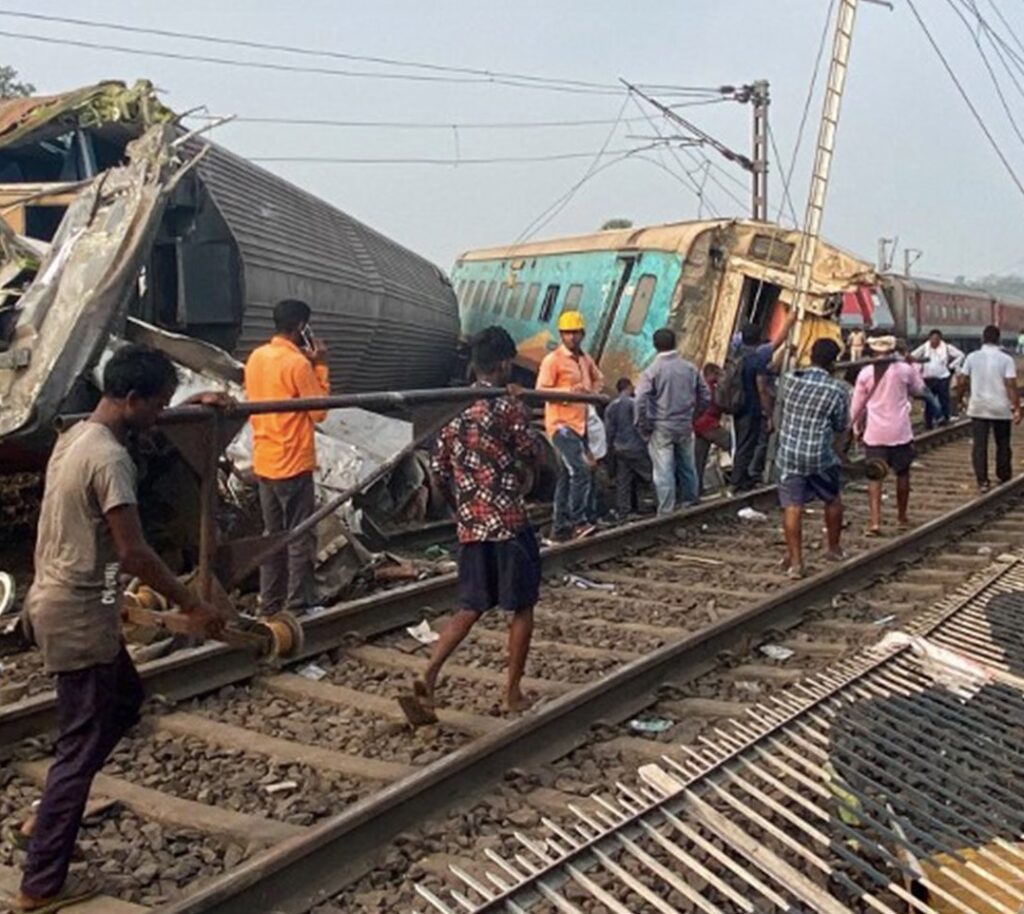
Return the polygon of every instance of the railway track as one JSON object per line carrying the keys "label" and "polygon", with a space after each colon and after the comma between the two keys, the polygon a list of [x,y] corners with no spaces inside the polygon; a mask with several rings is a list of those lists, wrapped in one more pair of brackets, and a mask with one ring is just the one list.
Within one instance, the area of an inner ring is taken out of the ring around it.
{"label": "railway track", "polygon": [[[810,562],[815,577],[795,584],[773,570],[782,547],[773,545],[774,521],[738,521],[739,500],[715,502],[667,521],[649,520],[546,553],[548,580],[542,599],[528,685],[542,698],[538,710],[510,722],[495,713],[502,665],[501,619],[485,619],[449,668],[438,697],[446,706],[439,726],[410,734],[393,699],[424,661],[425,650],[399,627],[419,619],[427,605],[440,612],[451,605],[454,581],[446,575],[332,609],[305,621],[307,646],[304,660],[288,671],[261,671],[254,658],[211,644],[145,666],[148,689],[168,699],[152,705],[144,727],[121,747],[95,788],[98,808],[114,803],[121,811],[82,833],[86,853],[103,861],[100,878],[109,896],[164,912],[304,910],[351,882],[394,836],[465,792],[490,782],[509,766],[535,759],[569,758],[588,739],[588,726],[600,719],[619,721],[650,705],[652,690],[674,675],[679,683],[716,664],[716,654],[800,613],[808,600],[835,597],[854,580],[866,581],[881,560],[892,562],[977,523],[977,511],[1003,513],[1018,495],[1015,483],[978,501],[967,486],[967,446],[960,429],[948,429],[926,440],[911,510],[916,530],[878,542],[863,539],[864,496],[851,491],[848,540],[855,557],[835,570]],[[44,733],[52,716],[52,696],[42,692],[0,710],[0,745],[16,746],[13,763],[4,769],[2,818],[14,822],[32,801],[46,765]],[[890,604],[897,615],[956,582],[952,575],[911,568]],[[1024,526],[1006,532],[1006,541],[963,548],[962,565],[976,568],[989,562],[989,551],[1024,541]],[[738,683],[781,682],[761,658],[731,677]],[[412,855],[398,845],[384,859],[389,881],[408,873]],[[859,609],[848,609],[839,596],[834,613],[854,635]],[[789,642],[781,645],[823,662],[834,653]],[[357,892],[378,892],[379,872],[366,877]],[[766,509],[774,496],[769,490],[746,500]],[[3,847],[4,865],[16,862],[9,848]],[[13,875],[0,869],[0,887]]]}
{"label": "railway track", "polygon": [[[1024,622],[1024,554],[1019,551],[987,568],[957,594],[900,623],[904,633],[818,670],[790,669],[797,682],[754,704],[711,698],[689,698],[688,714],[722,720],[632,754],[651,759],[631,772],[604,769],[589,795],[558,797],[556,791],[529,790],[496,841],[481,842],[456,858],[439,855],[418,865],[420,908],[449,914],[456,911],[730,911],[901,912],[1019,912],[1024,904],[1024,808],[1018,791],[1024,764],[1018,733],[1024,714]],[[451,878],[444,890],[428,885],[443,866]],[[963,670],[972,663],[985,666],[969,675]]]}

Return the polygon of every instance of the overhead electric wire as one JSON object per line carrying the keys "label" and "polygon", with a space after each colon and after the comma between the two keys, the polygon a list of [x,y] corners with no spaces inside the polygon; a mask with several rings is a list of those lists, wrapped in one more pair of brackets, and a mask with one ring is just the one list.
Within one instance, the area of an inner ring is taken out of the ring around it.
{"label": "overhead electric wire", "polygon": [[[616,84],[568,78],[544,76],[379,56],[230,37],[217,36],[171,29],[129,25],[124,23],[0,8],[0,15],[15,18],[166,38],[180,39],[222,46],[232,46],[312,57],[329,58],[430,71],[484,77],[473,82],[499,82],[532,83],[549,87],[557,86],[607,90],[617,95],[619,90]],[[674,94],[712,95],[720,93],[720,88],[667,85],[661,88]]]}
{"label": "overhead electric wire", "polygon": [[1019,48],[1024,52],[1024,44],[1018,36],[997,5],[995,0],[989,0],[990,5]]}
{"label": "overhead electric wire", "polygon": [[[1003,68],[1020,95],[1024,98],[1024,87],[1007,58],[1008,54],[1012,60],[1016,53],[1005,41],[982,14],[974,0],[960,0],[961,4],[967,8],[977,21],[979,30],[984,32],[993,50],[998,57]],[[1024,74],[1024,70],[1018,61],[1017,69]],[[972,28],[972,38],[976,38]]]}
{"label": "overhead electric wire", "polygon": [[619,109],[614,123],[606,135],[603,144],[596,154],[583,176],[574,183],[565,194],[526,226],[513,243],[519,243],[548,224],[554,217],[558,215],[571,200],[575,194],[592,176],[596,171],[622,121],[631,95],[627,92]]}
{"label": "overhead electric wire", "polygon": [[[832,19],[835,9],[836,0],[830,0],[821,34],[807,93],[788,170],[785,174],[784,183],[787,187],[791,185],[810,112],[824,54],[826,48]],[[794,209],[794,223],[799,227],[800,223]],[[782,204],[780,203],[777,219],[782,215]]]}
{"label": "overhead electric wire", "polygon": [[[1008,104],[999,81],[983,48],[980,40],[965,15],[956,5],[953,0],[946,0],[949,6],[961,21],[969,34],[988,73],[996,93],[1013,131],[1023,146],[1024,144],[1024,137]],[[978,15],[979,29],[983,26],[982,16]]]}
{"label": "overhead electric wire", "polygon": [[906,0],[907,4],[950,78],[990,144],[1020,193],[1024,196],[1024,186],[979,112],[951,65],[922,18],[918,10],[914,0]]}
{"label": "overhead electric wire", "polygon": [[[669,150],[679,167],[690,181],[700,207],[705,199],[704,190],[695,180],[684,165],[673,147],[669,146]],[[665,139],[661,133],[655,121],[631,91],[629,97],[640,112],[648,122],[655,133],[660,138]],[[709,207],[717,216],[717,208],[708,200]],[[662,165],[668,170],[667,166]]]}
{"label": "overhead electric wire", "polygon": [[[780,163],[779,173],[783,187],[783,203],[788,205],[794,225],[798,225],[799,221],[798,217],[791,194],[790,183],[789,177],[781,167],[782,158],[776,140],[774,132],[769,124],[767,131],[773,155],[776,161]],[[780,222],[783,207],[780,203],[776,222]]]}
{"label": "overhead electric wire", "polygon": [[[591,158],[602,153],[598,152],[574,152],[534,155],[466,158],[400,157],[393,158],[375,157],[296,156],[288,155],[247,156],[248,161],[259,162],[365,165],[428,165],[451,166],[549,162],[587,158]],[[603,153],[609,155],[620,155],[633,150],[617,149]],[[637,148],[652,148],[656,143],[649,146]]]}
{"label": "overhead electric wire", "polygon": [[[317,118],[232,115],[231,124],[246,123],[273,125],[326,127],[348,129],[445,130],[457,129],[461,130],[550,129],[607,126],[617,123],[615,119],[581,119],[577,120],[469,122],[445,121],[426,122],[422,121],[369,121]],[[222,116],[203,113],[192,113],[189,118],[200,120],[219,120]],[[713,99],[709,101],[695,102],[672,107],[685,107],[722,103],[725,99]],[[639,123],[644,121],[642,117],[623,118],[622,123]]]}
{"label": "overhead electric wire", "polygon": [[621,88],[593,89],[565,84],[520,81],[497,77],[468,77],[344,70],[327,67],[304,66],[264,61],[253,61],[153,49],[143,49],[104,43],[37,35],[3,30],[0,36],[41,43],[122,53],[134,56],[206,63],[232,67],[364,79],[375,79],[433,84],[497,85],[587,95],[619,95]]}

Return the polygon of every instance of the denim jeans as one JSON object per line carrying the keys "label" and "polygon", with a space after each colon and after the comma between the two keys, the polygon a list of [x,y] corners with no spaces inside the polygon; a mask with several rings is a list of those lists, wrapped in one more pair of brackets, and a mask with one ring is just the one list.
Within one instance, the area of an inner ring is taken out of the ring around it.
{"label": "denim jeans", "polygon": [[925,380],[926,387],[932,394],[936,402],[929,402],[926,398],[925,407],[925,423],[926,429],[932,429],[938,421],[949,421],[951,414],[950,389],[950,378],[929,378]]}
{"label": "denim jeans", "polygon": [[698,481],[695,460],[694,439],[692,430],[674,432],[655,429],[648,444],[653,467],[653,479],[657,497],[659,514],[670,514],[680,502],[687,505],[699,501]]}
{"label": "denim jeans", "polygon": [[552,438],[552,443],[561,460],[560,470],[555,490],[554,503],[553,533],[564,534],[586,521],[591,510],[593,474],[585,458],[586,445],[583,437],[567,427],[561,427]]}

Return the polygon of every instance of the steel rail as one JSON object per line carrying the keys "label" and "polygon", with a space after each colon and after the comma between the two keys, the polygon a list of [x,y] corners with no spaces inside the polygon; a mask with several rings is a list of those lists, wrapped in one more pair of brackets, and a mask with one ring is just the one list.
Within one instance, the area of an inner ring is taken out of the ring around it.
{"label": "steel rail", "polygon": [[[780,792],[814,816],[819,826],[829,825],[861,843],[869,840],[867,826],[889,843],[925,858],[944,852],[962,864],[961,850],[977,842],[933,815],[950,814],[948,807],[904,778],[903,789],[914,800],[916,813],[938,833],[925,832],[906,821],[897,826],[891,809],[844,778],[842,790],[855,799],[860,828],[852,829],[830,811],[830,804],[848,802],[830,793],[827,785],[834,778],[822,768],[829,742],[824,733],[833,721],[850,723],[847,706],[902,694],[929,699],[929,675],[915,667],[907,684],[887,685],[887,672],[905,666],[910,655],[907,647],[871,649],[814,674],[786,692],[748,710],[746,717],[731,720],[700,741],[700,750],[681,746],[685,758],[675,758],[670,744],[662,757],[673,785],[641,788],[640,794],[620,783],[618,801],[592,795],[603,809],[589,815],[573,803],[567,809],[577,817],[576,837],[548,818],[543,822],[565,845],[544,847],[517,834],[518,841],[541,861],[517,873],[510,862],[488,851],[487,858],[513,880],[491,878],[491,886],[453,866],[452,873],[481,896],[481,902],[463,903],[459,894],[460,911],[527,910],[529,898],[543,897],[558,902],[558,886],[573,880],[601,899],[586,871],[605,868],[629,888],[637,889],[610,857],[609,842],[617,842],[630,854],[639,851],[630,836],[644,832],[695,872],[702,865],[653,828],[658,816],[700,845],[697,824],[708,827],[755,866],[749,870],[705,844],[701,847],[777,906],[788,909],[791,903],[771,891],[756,877],[772,878],[796,894],[813,889],[798,872],[786,877],[786,864],[767,853],[763,861],[745,854],[737,842],[743,834],[708,821],[695,791],[700,785],[731,806],[730,819],[748,820],[796,850],[812,868],[817,866],[849,888],[851,880],[808,850],[812,843],[795,843],[743,799],[748,796],[834,854],[872,883],[900,894],[900,887],[820,830],[809,820],[776,801],[766,791]],[[909,629],[929,638],[948,625],[957,629],[966,611],[984,594],[997,595],[1002,582],[1019,572],[1021,559],[1017,556],[985,573],[965,591],[946,599],[932,615]],[[982,848],[978,855],[996,868],[987,872],[969,864],[975,875],[1024,899],[1024,894],[1005,880],[1016,880],[1020,867]],[[910,746],[903,752],[935,769],[929,781],[935,791],[941,760],[937,746],[924,755]],[[416,889],[435,911],[450,912],[454,909],[421,885]],[[873,850],[899,872],[907,869],[885,846],[872,842]],[[816,910],[848,910],[822,895],[820,906],[803,897]],[[860,727],[866,738],[880,740],[886,726]],[[985,894],[948,869],[946,874],[961,886],[985,898]],[[860,759],[860,763],[890,779],[891,769]],[[1014,845],[994,838],[1013,858],[1024,856]],[[953,817],[965,826],[979,829],[978,818]],[[959,708],[961,703],[940,693],[937,702]],[[666,882],[682,876],[663,869],[656,874]],[[902,899],[920,911],[932,911],[927,905],[916,906],[907,892]],[[684,823],[680,806],[692,812],[692,825]],[[949,710],[945,706],[931,718],[948,720]],[[872,903],[862,887],[852,886],[855,894]],[[719,910],[700,897],[701,910]],[[999,730],[1000,713],[987,711]],[[879,787],[861,770],[860,780]],[[978,803],[964,808],[977,817]],[[706,881],[715,884],[715,874],[702,873]],[[783,736],[795,743],[795,749],[782,744]],[[991,828],[978,840],[993,840]],[[964,744],[971,743],[970,733],[960,735]],[[891,910],[876,900],[876,910]],[[727,792],[729,786],[737,788],[738,797]]]}
{"label": "steel rail", "polygon": [[[245,914],[255,909],[287,913],[304,911],[343,888],[371,864],[373,855],[394,836],[503,776],[510,768],[563,755],[587,740],[589,728],[601,721],[623,718],[645,706],[662,685],[687,681],[716,666],[716,654],[735,646],[740,638],[796,625],[810,603],[825,601],[851,587],[862,585],[866,576],[978,524],[983,517],[1024,494],[1024,477],[1020,477],[922,526],[727,618],[626,664],[604,678],[577,689],[365,799],[300,836],[256,856],[185,897],[155,910],[153,914]],[[617,554],[624,536],[607,536],[571,549],[561,547],[548,553],[548,562],[566,558],[599,558]],[[630,526],[665,532],[665,522],[652,521]],[[628,531],[629,545],[636,545],[637,533]],[[682,517],[667,520],[678,525]]]}

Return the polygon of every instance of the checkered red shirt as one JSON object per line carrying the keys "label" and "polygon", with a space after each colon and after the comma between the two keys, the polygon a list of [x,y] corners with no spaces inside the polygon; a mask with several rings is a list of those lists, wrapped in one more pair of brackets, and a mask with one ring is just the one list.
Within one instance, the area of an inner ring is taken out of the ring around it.
{"label": "checkered red shirt", "polygon": [[521,402],[508,396],[473,403],[442,429],[431,466],[454,494],[457,518],[458,538],[460,542],[498,541],[511,539],[528,525],[518,461],[535,459],[536,448],[529,426],[529,415]]}

